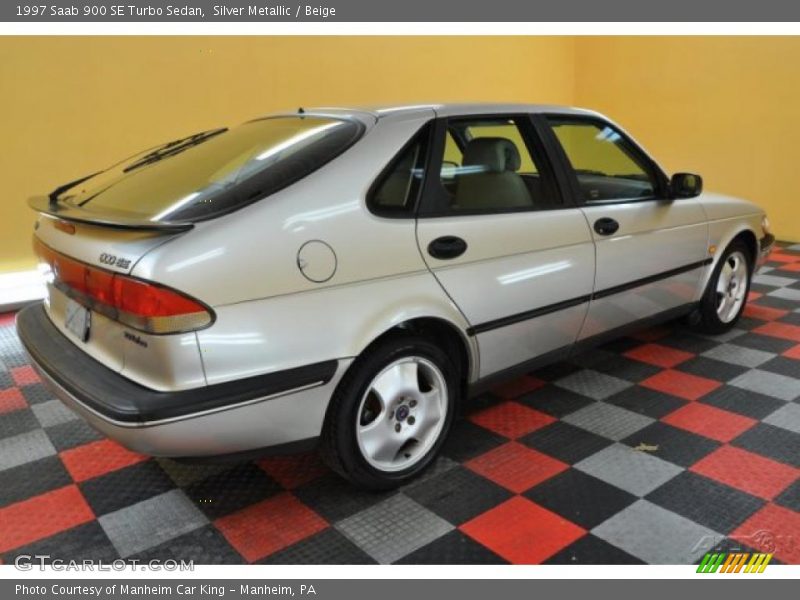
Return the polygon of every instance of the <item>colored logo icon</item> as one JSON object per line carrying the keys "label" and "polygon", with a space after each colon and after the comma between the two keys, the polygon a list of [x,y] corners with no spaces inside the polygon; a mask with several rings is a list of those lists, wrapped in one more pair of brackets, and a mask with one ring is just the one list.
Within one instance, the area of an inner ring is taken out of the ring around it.
{"label": "colored logo icon", "polygon": [[697,568],[697,573],[763,573],[773,556],[771,553],[707,553]]}

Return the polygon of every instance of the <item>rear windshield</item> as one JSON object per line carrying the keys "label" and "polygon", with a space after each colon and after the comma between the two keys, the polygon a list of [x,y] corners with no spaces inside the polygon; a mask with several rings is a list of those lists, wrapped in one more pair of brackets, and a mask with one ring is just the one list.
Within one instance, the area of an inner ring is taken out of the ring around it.
{"label": "rear windshield", "polygon": [[309,174],[340,154],[360,137],[364,126],[354,121],[329,118],[297,116],[259,119],[228,130],[215,130],[198,134],[141,154],[69,191],[59,199],[63,202],[90,212],[159,221],[188,221],[201,220],[229,212],[273,193]]}

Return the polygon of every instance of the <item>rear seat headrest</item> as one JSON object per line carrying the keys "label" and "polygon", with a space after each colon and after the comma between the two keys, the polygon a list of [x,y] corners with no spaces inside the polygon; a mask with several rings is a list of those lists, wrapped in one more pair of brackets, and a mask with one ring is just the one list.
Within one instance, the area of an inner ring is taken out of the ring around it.
{"label": "rear seat headrest", "polygon": [[463,166],[482,166],[490,172],[518,171],[521,164],[520,154],[515,144],[508,139],[499,137],[475,138],[467,143],[462,160]]}

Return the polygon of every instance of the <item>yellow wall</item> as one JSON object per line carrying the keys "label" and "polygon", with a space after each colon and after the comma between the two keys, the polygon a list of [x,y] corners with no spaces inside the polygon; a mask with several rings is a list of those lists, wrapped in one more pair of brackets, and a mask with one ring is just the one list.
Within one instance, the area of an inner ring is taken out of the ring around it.
{"label": "yellow wall", "polygon": [[3,153],[0,169],[3,193],[0,223],[0,272],[29,268],[34,264],[29,247],[34,214],[25,205],[26,199],[154,144],[209,127],[237,122],[275,110],[314,105],[347,105],[392,102],[479,100],[571,102],[573,86],[574,44],[570,38],[336,37],[63,37],[1,37],[0,46],[0,107]]}
{"label": "yellow wall", "polygon": [[800,38],[341,37],[115,37],[0,37],[0,123],[4,154],[0,166],[3,195],[0,206],[0,272],[20,270],[33,266],[29,242],[34,215],[25,205],[25,200],[150,145],[204,128],[233,123],[277,109],[308,105],[346,105],[391,102],[484,100],[563,103],[587,106],[606,112],[628,129],[670,170],[695,170],[704,175],[708,188],[753,198],[769,210],[779,238],[800,240],[800,211],[797,207],[795,165],[799,155],[792,142],[800,137],[800,68]]}
{"label": "yellow wall", "polygon": [[615,119],[652,153],[667,171],[693,171],[703,175],[705,188],[754,200],[766,209],[779,239],[800,240],[800,37],[599,37],[578,39],[576,45],[576,82],[574,103],[601,111]]}

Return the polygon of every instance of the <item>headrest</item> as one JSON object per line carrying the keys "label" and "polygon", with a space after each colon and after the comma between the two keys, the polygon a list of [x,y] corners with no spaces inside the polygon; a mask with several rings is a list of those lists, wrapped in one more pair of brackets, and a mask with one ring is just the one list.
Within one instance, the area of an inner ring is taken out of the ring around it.
{"label": "headrest", "polygon": [[521,162],[519,151],[513,142],[508,139],[499,137],[475,138],[467,143],[463,157],[463,166],[482,166],[490,172],[516,171],[520,168]]}

